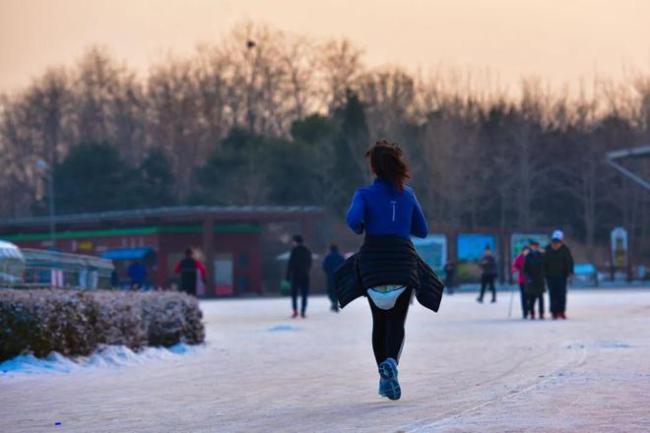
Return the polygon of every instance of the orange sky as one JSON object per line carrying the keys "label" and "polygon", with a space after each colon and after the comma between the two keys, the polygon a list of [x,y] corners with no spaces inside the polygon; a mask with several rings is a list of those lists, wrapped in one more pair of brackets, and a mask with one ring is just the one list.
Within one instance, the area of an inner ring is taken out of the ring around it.
{"label": "orange sky", "polygon": [[594,74],[619,79],[632,71],[650,72],[650,0],[318,0],[0,0],[0,91],[13,89],[24,85],[50,65],[72,64],[90,44],[108,45],[113,54],[141,72],[146,72],[148,65],[169,53],[184,54],[192,51],[198,42],[218,39],[235,24],[247,20],[269,24],[283,30],[320,38],[345,36],[364,49],[369,65],[400,64],[412,69],[457,68],[488,71],[504,85],[515,86],[523,75],[540,77],[555,86],[591,78]]}

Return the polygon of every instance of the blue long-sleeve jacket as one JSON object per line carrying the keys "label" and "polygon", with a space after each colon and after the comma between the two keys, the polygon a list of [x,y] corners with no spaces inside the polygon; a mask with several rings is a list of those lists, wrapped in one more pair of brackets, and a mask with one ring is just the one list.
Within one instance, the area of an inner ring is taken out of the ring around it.
{"label": "blue long-sleeve jacket", "polygon": [[411,235],[422,238],[426,237],[428,229],[421,207],[412,189],[406,186],[402,192],[398,190],[389,182],[382,179],[376,179],[372,184],[358,189],[353,197],[351,206],[347,214],[347,222],[349,226],[355,233],[360,234],[364,232],[369,235],[396,235],[409,239]]}
{"label": "blue long-sleeve jacket", "polygon": [[346,259],[337,251],[330,252],[324,259],[322,263],[322,268],[326,275],[333,278],[335,271],[341,266]]}

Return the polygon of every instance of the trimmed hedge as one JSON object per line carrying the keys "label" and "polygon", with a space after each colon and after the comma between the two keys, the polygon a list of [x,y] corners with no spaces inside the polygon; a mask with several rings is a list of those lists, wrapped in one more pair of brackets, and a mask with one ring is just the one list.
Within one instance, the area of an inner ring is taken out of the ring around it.
{"label": "trimmed hedge", "polygon": [[135,350],[148,346],[170,346],[177,343],[198,344],[204,341],[205,333],[200,310],[196,298],[177,292],[140,292],[49,290],[0,290],[0,361],[25,353],[32,353],[38,357],[44,357],[55,351],[67,356],[89,355],[101,345],[124,345]]}

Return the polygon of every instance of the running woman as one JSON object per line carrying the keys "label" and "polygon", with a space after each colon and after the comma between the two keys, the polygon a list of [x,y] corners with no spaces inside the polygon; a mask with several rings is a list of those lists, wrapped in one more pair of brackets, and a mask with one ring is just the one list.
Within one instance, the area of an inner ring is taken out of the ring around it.
{"label": "running woman", "polygon": [[404,326],[412,294],[415,290],[419,303],[437,312],[444,286],[430,268],[418,256],[410,239],[411,235],[422,238],[427,236],[428,228],[423,212],[412,189],[404,184],[410,175],[399,145],[381,140],[366,152],[372,172],[376,177],[373,183],[356,191],[347,215],[347,223],[354,232],[366,236],[360,251],[346,261],[336,274],[337,296],[342,307],[357,297],[363,295],[367,296],[373,320],[372,344],[379,375],[379,394],[392,400],[401,398],[401,388],[398,381],[398,366],[405,335]]}

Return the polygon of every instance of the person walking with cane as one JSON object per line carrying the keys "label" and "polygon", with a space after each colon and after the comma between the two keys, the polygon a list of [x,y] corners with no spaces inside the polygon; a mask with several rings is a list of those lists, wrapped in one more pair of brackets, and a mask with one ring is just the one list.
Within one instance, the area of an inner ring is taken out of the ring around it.
{"label": "person walking with cane", "polygon": [[530,251],[530,246],[524,246],[521,252],[517,256],[514,261],[512,267],[512,272],[517,274],[517,279],[520,291],[520,295],[523,319],[528,319],[528,303],[526,299],[525,287],[526,281],[526,276],[524,270],[525,259]]}

